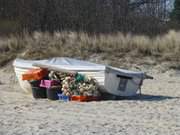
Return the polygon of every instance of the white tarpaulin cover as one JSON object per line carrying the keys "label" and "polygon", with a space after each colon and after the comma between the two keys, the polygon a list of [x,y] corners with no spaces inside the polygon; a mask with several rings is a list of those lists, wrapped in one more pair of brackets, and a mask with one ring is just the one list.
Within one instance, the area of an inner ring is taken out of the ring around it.
{"label": "white tarpaulin cover", "polygon": [[92,71],[100,71],[105,70],[106,66],[85,61],[73,59],[72,58],[60,57],[56,57],[58,58],[54,58],[46,60],[30,60],[16,59],[13,64],[15,67],[24,68],[32,68],[36,65],[47,66],[47,67],[51,67],[68,70],[77,71],[89,71],[87,70]]}
{"label": "white tarpaulin cover", "polygon": [[49,68],[53,67],[51,68],[61,69],[75,71],[101,71],[105,70],[106,66],[102,65],[89,62],[80,60],[78,60],[70,58],[63,57],[61,58],[53,58],[46,61],[39,61],[34,63],[34,65],[37,65],[41,67],[46,66]]}
{"label": "white tarpaulin cover", "polygon": [[[108,87],[110,86],[109,83],[110,82],[114,80],[108,80],[109,74],[114,74],[115,79],[119,74],[120,78],[122,76],[133,78],[137,78],[140,80],[138,81],[145,79],[145,74],[142,72],[135,72],[127,70],[120,69],[103,65],[80,60],[72,59],[73,58],[60,57],[56,57],[58,58],[53,58],[45,60],[28,60],[16,59],[13,64],[13,65],[15,68],[16,75],[18,76],[23,72],[28,69],[37,68],[35,67],[47,68],[51,70],[64,71],[73,71],[88,75],[96,79],[101,86],[106,86],[105,83],[105,76],[108,72],[108,76],[106,80],[108,83]],[[112,91],[108,90],[109,93],[112,93],[110,92]],[[115,94],[115,91],[114,93],[111,94]],[[116,89],[118,88],[113,88]]]}

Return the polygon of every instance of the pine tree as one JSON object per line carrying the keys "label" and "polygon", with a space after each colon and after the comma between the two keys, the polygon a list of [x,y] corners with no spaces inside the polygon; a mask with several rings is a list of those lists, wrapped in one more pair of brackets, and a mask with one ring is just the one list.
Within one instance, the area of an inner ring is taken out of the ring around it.
{"label": "pine tree", "polygon": [[180,24],[180,0],[175,0],[174,5],[174,10],[172,12],[171,17],[173,20],[177,20]]}

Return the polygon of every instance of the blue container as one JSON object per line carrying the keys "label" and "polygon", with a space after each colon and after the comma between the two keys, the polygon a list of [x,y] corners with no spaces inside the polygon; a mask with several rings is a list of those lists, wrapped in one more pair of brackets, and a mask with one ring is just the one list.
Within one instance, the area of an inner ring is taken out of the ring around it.
{"label": "blue container", "polygon": [[66,102],[70,101],[70,96],[66,96],[62,94],[58,94],[59,100],[65,101]]}

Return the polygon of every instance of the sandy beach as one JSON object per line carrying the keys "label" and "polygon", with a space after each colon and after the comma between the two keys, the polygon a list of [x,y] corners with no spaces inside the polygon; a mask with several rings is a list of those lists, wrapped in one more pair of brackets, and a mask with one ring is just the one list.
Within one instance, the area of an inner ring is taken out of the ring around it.
{"label": "sandy beach", "polygon": [[180,71],[174,70],[169,70],[162,72],[155,68],[148,71],[156,79],[152,80],[146,80],[142,88],[142,96],[135,97],[132,99],[124,99],[116,101],[108,100],[110,101],[90,102],[86,103],[74,102],[66,102],[43,100],[36,100],[32,98],[32,96],[23,92],[18,84],[12,69],[11,67],[7,67],[0,69],[0,135],[51,135],[49,134],[58,135],[90,135],[94,134],[107,135],[131,135],[135,134],[142,135],[176,135],[180,134],[180,84]]}

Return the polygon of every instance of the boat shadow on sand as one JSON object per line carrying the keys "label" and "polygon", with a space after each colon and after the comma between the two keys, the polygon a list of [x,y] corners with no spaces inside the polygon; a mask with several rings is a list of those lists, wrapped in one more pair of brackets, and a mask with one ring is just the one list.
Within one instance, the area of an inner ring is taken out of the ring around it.
{"label": "boat shadow on sand", "polygon": [[157,95],[143,94],[139,94],[135,96],[129,97],[124,97],[109,95],[105,94],[104,96],[103,94],[103,100],[116,100],[114,101],[121,100],[129,100],[144,101],[160,101],[167,100],[176,99],[180,99],[180,97],[167,96],[161,95]]}

